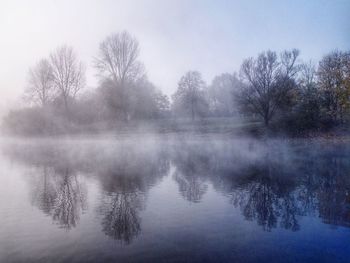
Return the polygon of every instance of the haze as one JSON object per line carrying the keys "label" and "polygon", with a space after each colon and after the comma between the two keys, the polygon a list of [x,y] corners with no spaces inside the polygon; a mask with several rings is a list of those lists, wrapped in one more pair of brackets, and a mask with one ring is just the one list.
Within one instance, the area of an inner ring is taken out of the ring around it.
{"label": "haze", "polygon": [[349,263],[350,253],[350,13],[350,0],[307,1],[293,0],[216,1],[202,0],[46,0],[20,1],[0,0],[0,168],[0,262],[201,262],[277,263],[320,262]]}
{"label": "haze", "polygon": [[201,72],[205,81],[210,82],[214,76],[223,72],[232,72],[238,70],[243,59],[257,54],[262,50],[270,49],[278,51],[293,48],[301,49],[301,59],[320,59],[324,53],[337,49],[345,50],[350,48],[350,24],[348,17],[350,1],[271,1],[267,3],[259,1],[194,1],[161,1],[157,0],[147,1],[87,1],[83,0],[73,1],[4,1],[0,1],[0,56],[2,60],[0,65],[1,109],[11,106],[19,99],[26,83],[28,70],[32,65],[59,45],[66,44],[73,46],[78,52],[80,57],[87,67],[87,87],[94,88],[97,82],[92,64],[93,57],[97,55],[99,43],[109,34],[123,30],[127,30],[139,40],[141,51],[140,58],[144,63],[150,80],[165,93],[169,95],[175,91],[180,78],[186,71],[194,69]]}

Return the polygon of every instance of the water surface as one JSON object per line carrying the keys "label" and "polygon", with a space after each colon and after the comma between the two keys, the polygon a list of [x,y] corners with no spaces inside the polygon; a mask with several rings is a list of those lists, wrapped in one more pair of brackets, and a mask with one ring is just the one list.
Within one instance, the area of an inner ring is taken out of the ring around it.
{"label": "water surface", "polygon": [[29,141],[3,140],[0,146],[0,262],[113,262],[117,260],[131,262],[177,262],[181,261],[202,262],[350,262],[350,142],[261,140],[201,137],[183,138],[149,136],[117,139],[33,140]]}

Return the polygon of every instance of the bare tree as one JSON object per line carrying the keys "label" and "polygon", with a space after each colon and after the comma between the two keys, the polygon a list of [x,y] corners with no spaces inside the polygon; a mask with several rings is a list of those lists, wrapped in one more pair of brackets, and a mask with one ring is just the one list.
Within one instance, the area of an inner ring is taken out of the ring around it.
{"label": "bare tree", "polygon": [[300,65],[300,69],[299,86],[304,89],[309,89],[315,87],[316,83],[316,68],[313,62],[311,61],[307,62],[309,63],[304,63]]}
{"label": "bare tree", "polygon": [[295,104],[293,108],[293,114],[291,115],[294,128],[295,126],[300,131],[307,129],[314,129],[319,127],[321,119],[321,96],[320,90],[316,82],[316,69],[314,63],[310,61],[311,62],[300,64],[300,74],[298,74],[297,83],[297,91],[295,99]]}
{"label": "bare tree", "polygon": [[143,65],[139,61],[139,46],[138,41],[127,32],[123,30],[123,32],[110,35],[100,45],[99,54],[95,61],[95,65],[99,72],[103,80],[108,79],[113,84],[116,93],[123,105],[121,106],[124,116],[125,121],[129,118],[128,107],[128,92],[127,88],[129,84],[133,83],[144,75]]}
{"label": "bare tree", "polygon": [[350,52],[334,51],[327,55],[320,61],[317,73],[318,79],[318,84],[320,88],[323,92],[323,97],[324,105],[326,110],[326,114],[330,116],[333,121],[343,121],[344,114],[350,109],[350,103],[349,99],[350,95]]}
{"label": "bare tree", "polygon": [[211,84],[208,88],[208,96],[211,112],[216,116],[232,116],[235,111],[234,99],[234,95],[237,90],[241,85],[238,78],[236,73],[232,74],[224,73],[215,77]]}
{"label": "bare tree", "polygon": [[50,55],[50,61],[52,69],[53,79],[54,86],[56,90],[63,99],[66,112],[70,111],[69,110],[69,103],[70,99],[74,99],[79,91],[84,87],[85,83],[85,69],[82,63],[78,60],[77,56],[72,47],[62,46]]}
{"label": "bare tree", "polygon": [[39,104],[44,107],[52,98],[53,76],[52,69],[48,60],[46,59],[42,59],[32,68],[31,68],[29,72],[29,76],[28,85],[25,92],[26,94],[26,98],[32,103]]}
{"label": "bare tree", "polygon": [[189,71],[181,78],[178,84],[178,88],[173,97],[175,111],[178,111],[188,113],[191,115],[192,121],[196,118],[194,117],[202,112],[203,112],[206,101],[204,94],[204,88],[205,84],[200,73],[196,71]]}
{"label": "bare tree", "polygon": [[241,75],[244,82],[242,90],[238,99],[245,109],[257,114],[262,117],[266,126],[268,126],[269,122],[276,112],[285,102],[294,84],[293,78],[297,72],[298,68],[296,65],[296,61],[299,54],[299,50],[293,49],[295,50],[282,52],[279,58],[275,52],[269,51],[261,53],[256,59],[252,58],[246,59],[241,66]]}

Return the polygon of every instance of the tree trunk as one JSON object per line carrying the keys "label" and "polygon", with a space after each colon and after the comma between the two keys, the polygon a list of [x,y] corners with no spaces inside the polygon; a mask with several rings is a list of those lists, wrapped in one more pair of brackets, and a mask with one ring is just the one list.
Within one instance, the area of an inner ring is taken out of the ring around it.
{"label": "tree trunk", "polygon": [[128,123],[128,112],[127,107],[128,107],[126,99],[125,85],[123,79],[121,82],[121,100],[123,116],[123,121],[126,123]]}

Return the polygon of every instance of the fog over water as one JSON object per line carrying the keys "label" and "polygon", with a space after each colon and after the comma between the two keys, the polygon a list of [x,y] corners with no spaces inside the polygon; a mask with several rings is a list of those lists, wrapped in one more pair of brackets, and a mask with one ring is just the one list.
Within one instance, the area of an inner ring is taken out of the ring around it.
{"label": "fog over water", "polygon": [[138,0],[0,0],[0,263],[127,262],[147,262],[330,263],[349,263],[350,247],[350,1],[338,0],[280,1]]}
{"label": "fog over water", "polygon": [[277,262],[288,256],[304,262],[315,260],[322,262],[346,262],[348,258],[350,226],[349,179],[350,163],[347,158],[350,148],[349,142],[341,142],[294,140],[261,140],[237,138],[202,136],[187,137],[175,136],[132,136],[122,139],[72,139],[27,141],[9,140],[1,141],[1,177],[0,257],[1,261],[20,262],[106,261],[118,259],[131,261],[164,260],[175,259],[183,261],[189,259],[200,262],[216,260],[224,261],[241,260],[252,262],[272,260]]}

